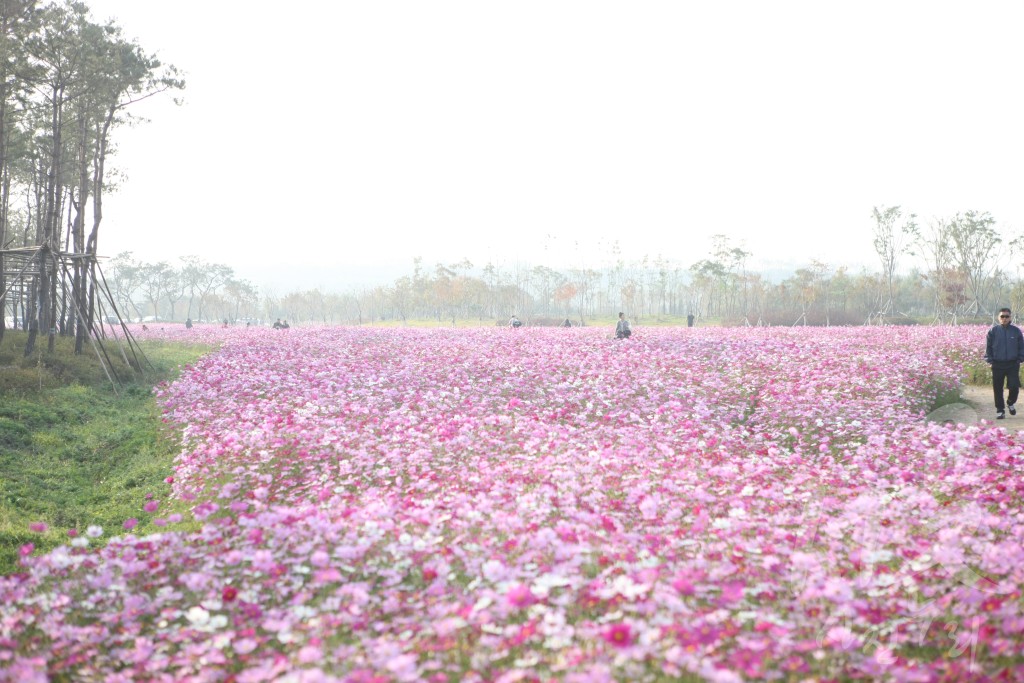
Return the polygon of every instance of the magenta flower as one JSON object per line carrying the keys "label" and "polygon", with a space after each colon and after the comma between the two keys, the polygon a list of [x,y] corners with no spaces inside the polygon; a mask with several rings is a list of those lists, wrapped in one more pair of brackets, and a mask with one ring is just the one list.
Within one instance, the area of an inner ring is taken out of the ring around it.
{"label": "magenta flower", "polygon": [[160,504],[159,501],[152,500],[145,503],[143,507],[144,511],[148,513],[154,512],[158,509]]}
{"label": "magenta flower", "polygon": [[138,523],[137,519],[133,518],[128,518],[123,524],[123,528],[126,530],[130,530],[134,528]]}
{"label": "magenta flower", "polygon": [[602,638],[607,642],[617,647],[626,647],[632,644],[633,635],[629,624],[622,622],[619,622],[608,625],[601,633]]}
{"label": "magenta flower", "polygon": [[39,533],[45,533],[48,529],[48,525],[44,522],[34,522],[29,524],[29,529],[34,532]]}
{"label": "magenta flower", "polygon": [[737,602],[742,599],[745,586],[745,582],[741,580],[725,582],[721,587],[721,595],[720,599],[723,604],[729,604]]}

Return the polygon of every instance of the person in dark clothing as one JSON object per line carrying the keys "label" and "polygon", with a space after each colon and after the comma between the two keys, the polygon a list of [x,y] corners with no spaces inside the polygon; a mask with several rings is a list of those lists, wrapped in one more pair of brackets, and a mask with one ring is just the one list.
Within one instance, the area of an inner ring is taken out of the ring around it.
{"label": "person in dark clothing", "polygon": [[[993,326],[987,333],[985,359],[992,369],[994,400],[997,413],[995,419],[1005,419],[1005,409],[1012,415],[1017,415],[1015,406],[1020,390],[1020,371],[1021,363],[1024,359],[1024,335],[1019,328],[1011,323],[1011,309],[1001,308],[998,315],[999,323]],[[1003,394],[1004,382],[1008,392],[1005,403]]]}
{"label": "person in dark clothing", "polygon": [[563,327],[567,328],[572,326],[572,324],[569,318],[567,318],[562,322],[562,327]]}
{"label": "person in dark clothing", "polygon": [[618,339],[628,339],[631,335],[631,330],[629,321],[625,317],[623,312],[618,313],[618,319],[615,330],[615,337]]}

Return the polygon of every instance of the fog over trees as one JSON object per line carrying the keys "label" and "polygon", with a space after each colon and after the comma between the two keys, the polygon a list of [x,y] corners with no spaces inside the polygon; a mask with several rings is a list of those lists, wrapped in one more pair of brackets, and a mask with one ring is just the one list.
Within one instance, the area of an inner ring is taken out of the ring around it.
{"label": "fog over trees", "polygon": [[662,256],[630,262],[618,260],[608,266],[559,269],[541,265],[477,266],[466,260],[428,265],[416,258],[409,272],[390,283],[349,288],[345,293],[314,289],[286,292],[260,291],[251,283],[236,278],[231,267],[188,256],[177,265],[138,263],[126,252],[107,265],[108,277],[123,309],[140,318],[262,321],[284,318],[296,323],[356,324],[405,323],[416,320],[451,326],[460,322],[503,323],[513,313],[529,324],[554,325],[568,319],[578,325],[624,311],[637,322],[677,322],[692,314],[699,321],[739,325],[951,324],[989,319],[991,312],[1001,306],[1024,307],[1024,284],[1008,270],[1019,244],[1005,242],[992,215],[971,210],[919,226],[916,216],[897,206],[882,206],[865,213],[865,239],[873,239],[880,269],[852,272],[815,260],[777,279],[747,269],[752,254],[728,235],[715,235],[710,253],[686,266]]}

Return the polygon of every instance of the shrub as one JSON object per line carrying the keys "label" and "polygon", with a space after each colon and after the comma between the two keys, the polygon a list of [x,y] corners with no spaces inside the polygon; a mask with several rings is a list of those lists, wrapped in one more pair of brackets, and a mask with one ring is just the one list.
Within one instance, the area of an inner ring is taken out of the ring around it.
{"label": "shrub", "polygon": [[0,449],[25,449],[31,445],[31,432],[24,426],[12,420],[5,417],[0,417]]}

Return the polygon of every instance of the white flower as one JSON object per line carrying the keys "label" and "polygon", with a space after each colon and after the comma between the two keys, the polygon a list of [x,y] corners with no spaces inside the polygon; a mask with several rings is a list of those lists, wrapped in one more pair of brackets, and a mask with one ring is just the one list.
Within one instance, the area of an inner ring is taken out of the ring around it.
{"label": "white flower", "polygon": [[548,573],[536,578],[532,584],[531,589],[534,594],[540,597],[546,597],[552,588],[570,586],[571,582],[567,577]]}
{"label": "white flower", "polygon": [[93,538],[97,538],[103,535],[103,530],[101,526],[95,525],[90,525],[85,532],[87,536]]}
{"label": "white flower", "polygon": [[891,550],[884,549],[874,549],[876,550],[871,550],[865,553],[863,557],[865,562],[871,564],[889,562],[894,556]]}
{"label": "white flower", "polygon": [[647,593],[651,588],[650,584],[640,583],[634,582],[630,577],[623,575],[618,575],[612,582],[611,587],[612,591],[628,599],[637,598]]}
{"label": "white flower", "polygon": [[189,609],[186,615],[187,620],[193,625],[199,627],[204,626],[210,621],[210,615],[208,611],[202,607],[196,606]]}
{"label": "white flower", "polygon": [[50,559],[54,566],[58,568],[65,568],[73,564],[74,560],[68,553],[66,547],[59,547],[50,553]]}

